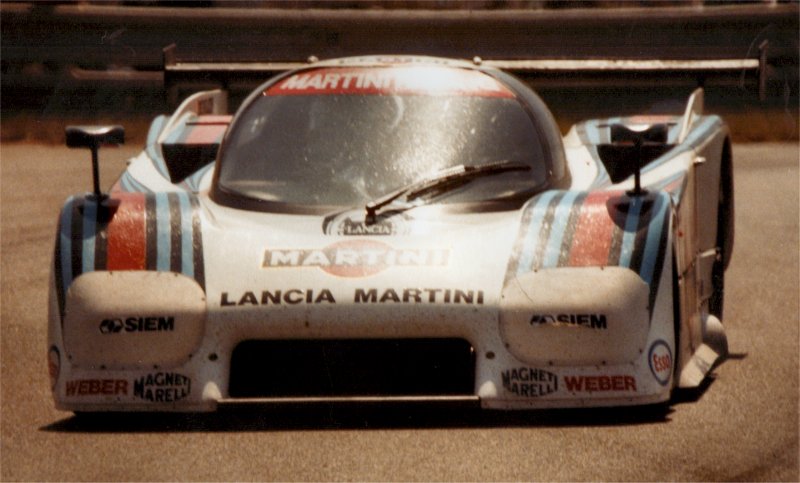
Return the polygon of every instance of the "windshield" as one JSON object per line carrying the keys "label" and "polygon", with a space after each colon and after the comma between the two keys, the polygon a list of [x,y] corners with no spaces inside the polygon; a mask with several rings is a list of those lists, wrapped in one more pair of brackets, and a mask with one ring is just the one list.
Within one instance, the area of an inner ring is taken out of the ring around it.
{"label": "windshield", "polygon": [[[445,194],[439,202],[469,202],[509,198],[541,188],[547,182],[547,164],[531,118],[515,97],[509,95],[467,95],[462,91],[438,91],[431,95],[411,89],[373,89],[367,93],[333,89],[275,94],[274,87],[251,101],[232,128],[221,156],[218,183],[226,192],[260,200],[300,205],[357,206],[452,166],[470,166],[496,162],[522,163],[530,166],[531,170],[502,173],[477,179]],[[495,81],[484,73],[471,72]]]}

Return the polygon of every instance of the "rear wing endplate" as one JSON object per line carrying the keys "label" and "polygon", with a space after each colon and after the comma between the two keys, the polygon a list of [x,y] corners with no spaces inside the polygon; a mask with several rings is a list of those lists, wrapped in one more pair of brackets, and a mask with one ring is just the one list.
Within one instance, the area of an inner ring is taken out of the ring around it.
{"label": "rear wing endplate", "polygon": [[697,119],[703,114],[704,108],[704,92],[702,88],[697,88],[691,95],[687,103],[684,114],[681,119],[679,134],[676,142],[679,144],[683,143],[691,129],[692,126]]}

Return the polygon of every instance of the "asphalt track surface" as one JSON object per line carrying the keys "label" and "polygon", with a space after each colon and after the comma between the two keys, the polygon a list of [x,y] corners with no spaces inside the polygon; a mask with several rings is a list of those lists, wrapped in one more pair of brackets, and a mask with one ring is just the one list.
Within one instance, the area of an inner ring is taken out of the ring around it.
{"label": "asphalt track surface", "polygon": [[[724,321],[732,354],[700,392],[679,394],[665,411],[642,410],[560,411],[497,413],[448,408],[280,408],[262,412],[229,412],[208,416],[147,416],[86,422],[53,408],[46,368],[46,291],[57,213],[66,195],[91,189],[88,152],[28,144],[6,144],[1,146],[2,170],[2,356],[1,480],[719,480],[799,480],[798,462],[798,262],[799,152],[797,144],[734,145],[736,197],[736,243],[727,279]],[[135,148],[129,147],[101,153],[103,184],[108,186]]]}

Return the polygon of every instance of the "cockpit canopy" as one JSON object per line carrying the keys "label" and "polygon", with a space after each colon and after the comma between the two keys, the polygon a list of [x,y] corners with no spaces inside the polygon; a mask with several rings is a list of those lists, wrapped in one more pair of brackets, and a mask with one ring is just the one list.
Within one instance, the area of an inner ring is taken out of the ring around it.
{"label": "cockpit canopy", "polygon": [[[337,207],[357,207],[457,165],[467,167],[499,163],[525,164],[526,170],[507,170],[472,179],[444,192],[436,193],[435,203],[477,203],[527,199],[542,190],[553,186],[565,177],[563,151],[556,126],[540,99],[518,82],[503,82],[499,72],[424,63],[371,66],[335,66],[304,69],[265,84],[245,101],[226,135],[220,151],[213,196],[224,205],[268,211],[320,212]],[[546,116],[536,116],[543,109]]]}

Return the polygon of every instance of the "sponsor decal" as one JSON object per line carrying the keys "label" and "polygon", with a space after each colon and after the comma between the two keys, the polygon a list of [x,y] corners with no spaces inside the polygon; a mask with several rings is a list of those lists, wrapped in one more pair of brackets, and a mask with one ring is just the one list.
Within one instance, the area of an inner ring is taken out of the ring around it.
{"label": "sponsor decal", "polygon": [[656,340],[651,346],[648,353],[648,360],[650,369],[656,381],[664,387],[669,383],[672,372],[673,359],[671,349],[665,341],[661,340]]}
{"label": "sponsor decal", "polygon": [[549,325],[554,326],[579,327],[584,327],[594,329],[607,329],[607,317],[603,314],[534,314],[530,320],[530,325],[535,326]]}
{"label": "sponsor decal", "polygon": [[384,303],[388,302],[403,303],[420,303],[471,304],[482,305],[484,302],[484,294],[482,290],[436,289],[432,288],[408,288],[400,290],[390,289],[392,288],[382,290],[376,289],[362,289],[360,288],[355,290],[353,303]]}
{"label": "sponsor decal", "polygon": [[60,372],[60,353],[58,349],[54,346],[49,349],[48,355],[48,371],[51,383],[51,387],[54,388],[57,382]]}
{"label": "sponsor decal", "polygon": [[373,223],[366,223],[365,217],[363,213],[357,214],[346,214],[330,217],[325,220],[323,224],[323,232],[327,235],[352,236],[382,236],[405,235],[410,232],[409,219],[406,214],[396,214],[392,216],[382,217],[378,217]]}
{"label": "sponsor decal", "polygon": [[[356,288],[349,300],[356,304],[377,304],[392,303],[415,304],[432,303],[451,304],[484,305],[484,290],[478,290],[431,288],[406,288],[400,289]],[[227,292],[221,292],[220,306],[224,307],[243,306],[317,304],[328,303],[332,304],[338,303],[330,289],[315,290],[311,289],[274,289],[276,290],[248,291],[238,295]]]}
{"label": "sponsor decal", "polygon": [[358,94],[363,95],[441,95],[514,98],[513,93],[501,83],[492,77],[482,72],[465,69],[434,66],[407,65],[389,68],[354,67],[322,68],[298,73],[288,77],[266,90],[265,95],[274,96],[323,94],[324,95]]}
{"label": "sponsor decal", "polygon": [[621,392],[637,392],[636,378],[628,375],[600,375],[598,376],[564,376],[563,379],[564,386],[568,392],[608,392],[612,391]]}
{"label": "sponsor decal", "polygon": [[284,304],[288,305],[330,303],[337,303],[333,295],[330,290],[324,289],[317,291],[310,289],[290,289],[286,290],[278,289],[276,290],[264,290],[260,292],[252,291],[247,291],[238,297],[227,292],[222,292],[220,304],[222,306],[270,305],[280,305]]}
{"label": "sponsor decal", "polygon": [[343,277],[366,277],[382,271],[389,267],[426,267],[447,266],[449,257],[449,249],[432,248],[396,249],[385,243],[373,240],[358,239],[340,241],[321,249],[266,249],[261,267],[267,269],[294,267],[316,267],[332,275]]}
{"label": "sponsor decal", "polygon": [[191,379],[181,374],[169,372],[158,372],[145,375],[135,380],[133,384],[133,396],[150,402],[175,402],[185,398],[191,393]]}
{"label": "sponsor decal", "polygon": [[129,384],[127,380],[119,379],[80,379],[76,380],[71,380],[66,382],[66,396],[87,396],[110,395],[128,395]]}
{"label": "sponsor decal", "polygon": [[130,317],[125,319],[117,318],[104,319],[100,324],[99,329],[102,334],[113,334],[123,332],[151,332],[174,331],[175,325],[175,318],[172,316],[163,316],[161,317]]}
{"label": "sponsor decal", "polygon": [[558,391],[558,377],[553,373],[540,369],[521,367],[507,370],[502,373],[502,382],[505,390],[517,396],[532,397],[544,396]]}

